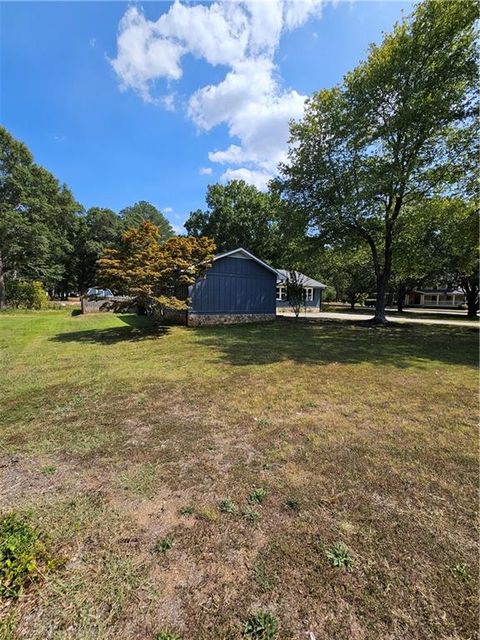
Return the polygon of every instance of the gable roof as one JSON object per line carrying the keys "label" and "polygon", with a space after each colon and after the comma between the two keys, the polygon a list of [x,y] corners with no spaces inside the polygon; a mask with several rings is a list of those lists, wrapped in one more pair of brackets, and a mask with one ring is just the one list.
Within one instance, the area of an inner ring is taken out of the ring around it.
{"label": "gable roof", "polygon": [[261,260],[245,249],[240,247],[233,250],[220,254],[216,255],[213,260],[214,262],[220,259],[228,257],[236,257],[236,255],[240,254],[242,258],[250,259],[256,262],[276,275],[278,275],[277,270],[270,266],[268,264]]}
{"label": "gable roof", "polygon": [[[326,288],[326,285],[307,276],[301,272],[295,271],[296,276],[299,281],[303,286],[324,289]],[[278,283],[283,283],[287,281],[288,277],[289,271],[284,269],[276,269],[278,275],[277,280]]]}

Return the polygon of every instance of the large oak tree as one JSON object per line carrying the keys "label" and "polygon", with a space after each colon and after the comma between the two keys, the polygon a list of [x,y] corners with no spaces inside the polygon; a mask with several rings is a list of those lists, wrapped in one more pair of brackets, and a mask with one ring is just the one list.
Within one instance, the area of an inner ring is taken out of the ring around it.
{"label": "large oak tree", "polygon": [[473,120],[477,104],[477,71],[475,41],[475,22],[478,16],[478,4],[469,0],[428,0],[417,6],[411,17],[396,25],[379,46],[371,46],[367,60],[346,76],[341,86],[318,92],[308,101],[303,121],[291,125],[291,145],[288,162],[282,166],[279,184],[291,212],[305,232],[315,231],[336,241],[348,234],[357,236],[370,246],[375,273],[377,298],[374,322],[385,323],[386,294],[391,274],[394,247],[404,209],[423,199],[442,193],[459,192],[472,182],[475,133]]}

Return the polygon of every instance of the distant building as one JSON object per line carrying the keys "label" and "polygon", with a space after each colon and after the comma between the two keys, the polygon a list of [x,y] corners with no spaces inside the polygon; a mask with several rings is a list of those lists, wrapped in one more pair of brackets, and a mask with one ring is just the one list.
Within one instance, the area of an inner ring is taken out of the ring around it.
{"label": "distant building", "polygon": [[432,288],[427,288],[423,289],[418,289],[408,292],[405,297],[405,306],[416,307],[457,308],[465,304],[465,295],[463,291],[459,289],[440,288],[436,289]]}
{"label": "distant building", "polygon": [[[323,290],[326,288],[326,285],[307,276],[299,272],[295,272],[297,282],[303,285],[304,293],[304,304],[306,309],[312,311],[317,311],[321,310]],[[283,310],[290,307],[290,304],[287,297],[287,283],[289,275],[289,271],[282,269],[277,269],[276,304],[277,309]]]}

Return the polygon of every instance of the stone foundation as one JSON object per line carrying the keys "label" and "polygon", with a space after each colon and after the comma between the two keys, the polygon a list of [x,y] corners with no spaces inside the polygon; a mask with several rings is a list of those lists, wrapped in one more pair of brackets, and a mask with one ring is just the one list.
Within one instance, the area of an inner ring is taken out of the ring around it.
{"label": "stone foundation", "polygon": [[[81,312],[84,314],[102,312],[107,312],[112,310],[115,302],[125,303],[130,299],[126,296],[117,296],[109,298],[104,298],[100,299],[96,298],[90,298],[84,295],[81,299]],[[130,312],[136,312],[134,305]]]}
{"label": "stone foundation", "polygon": [[152,317],[154,321],[163,324],[170,324],[187,325],[187,312],[185,311],[164,308],[160,310],[154,310],[152,313]]}
{"label": "stone foundation", "polygon": [[275,320],[275,314],[197,314],[189,312],[188,315],[188,326],[220,325],[229,324],[254,323],[257,322],[270,322]]}

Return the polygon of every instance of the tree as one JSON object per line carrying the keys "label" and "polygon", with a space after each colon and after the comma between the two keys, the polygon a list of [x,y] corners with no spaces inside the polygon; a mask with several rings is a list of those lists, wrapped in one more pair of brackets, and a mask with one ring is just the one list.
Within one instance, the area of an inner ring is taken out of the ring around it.
{"label": "tree", "polygon": [[286,285],[286,289],[287,299],[295,314],[295,317],[298,318],[301,308],[305,306],[305,294],[304,287],[305,279],[302,273],[295,270],[287,270]]}
{"label": "tree", "polygon": [[83,293],[88,287],[96,285],[97,261],[105,249],[117,246],[122,234],[122,221],[116,213],[107,208],[92,207],[88,210],[85,215],[79,219],[75,245],[76,268],[78,289]]}
{"label": "tree", "polygon": [[391,283],[391,292],[396,299],[398,312],[402,312],[406,293],[413,288],[430,287],[436,284],[445,284],[449,278],[446,272],[441,239],[438,228],[438,220],[440,199],[433,199],[420,202],[414,206],[407,206],[399,223],[397,236],[393,249]]}
{"label": "tree", "polygon": [[240,246],[250,251],[260,258],[267,261],[276,262],[279,255],[280,241],[276,216],[276,210],[279,204],[278,196],[260,191],[254,186],[248,184],[241,180],[234,180],[225,185],[215,184],[208,186],[206,198],[208,209],[204,211],[200,210],[192,211],[185,225],[188,235],[195,237],[209,236],[215,241],[218,251],[223,252],[236,248]]}
{"label": "tree", "polygon": [[152,314],[158,309],[171,309],[182,310],[188,307],[186,289],[205,273],[211,264],[214,256],[215,245],[209,238],[175,237],[159,243],[159,228],[149,221],[145,221],[137,228],[128,229],[123,234],[118,248],[106,249],[98,261],[98,277],[100,282],[133,299],[140,312]]}
{"label": "tree", "polygon": [[472,183],[472,172],[477,170],[472,161],[475,143],[473,119],[477,103],[475,29],[478,7],[472,0],[461,2],[427,0],[417,6],[411,17],[396,25],[380,46],[371,46],[368,59],[346,76],[341,86],[318,92],[307,104],[303,121],[291,125],[291,145],[288,163],[280,166],[281,176],[278,186],[306,231],[314,227],[326,238],[335,241],[351,235],[361,239],[370,247],[375,273],[377,298],[374,322],[385,323],[385,298],[391,275],[393,252],[405,208],[435,193],[458,191]]}
{"label": "tree", "polygon": [[436,233],[438,238],[439,254],[443,268],[443,281],[460,287],[464,291],[467,304],[467,313],[469,318],[476,319],[479,306],[479,240],[478,236],[479,222],[479,213],[475,203],[455,198],[450,198],[435,202],[436,212]]}
{"label": "tree", "polygon": [[123,222],[126,229],[138,227],[145,221],[149,221],[156,225],[159,229],[159,241],[163,241],[173,236],[174,232],[171,225],[165,216],[153,205],[145,201],[139,201],[133,205],[125,208],[120,211],[119,215]]}
{"label": "tree", "polygon": [[32,156],[25,145],[13,138],[5,128],[0,128],[0,308],[6,304],[5,284],[7,279],[39,280],[48,288],[60,287],[66,281],[73,248],[72,238],[75,231],[77,215],[80,208],[65,185],[60,185],[58,181],[50,172],[34,163]]}
{"label": "tree", "polygon": [[334,262],[342,282],[342,297],[349,303],[352,311],[356,304],[365,299],[369,292],[371,292],[375,285],[375,279],[372,261],[367,248],[363,246],[346,246],[334,252]]}

